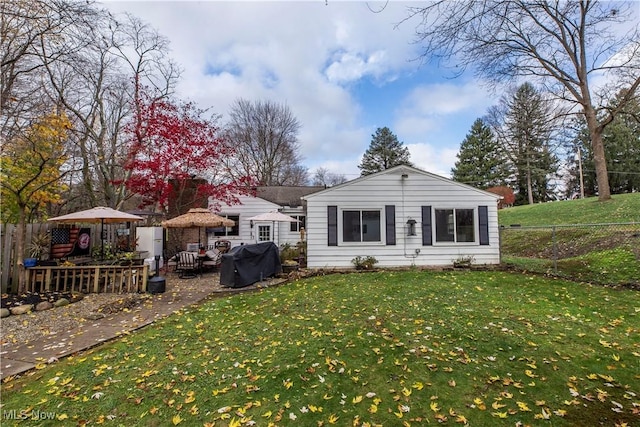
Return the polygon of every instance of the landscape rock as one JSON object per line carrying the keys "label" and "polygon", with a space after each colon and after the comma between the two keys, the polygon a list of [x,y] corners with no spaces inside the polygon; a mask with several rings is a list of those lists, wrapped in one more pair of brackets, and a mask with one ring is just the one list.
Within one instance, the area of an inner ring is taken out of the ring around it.
{"label": "landscape rock", "polygon": [[106,314],[93,312],[88,314],[85,317],[85,319],[90,320],[97,320],[106,317],[105,315]]}
{"label": "landscape rock", "polygon": [[47,301],[41,301],[43,302],[39,302],[35,307],[35,311],[42,311],[50,309],[54,307],[54,306],[51,302]]}
{"label": "landscape rock", "polygon": [[54,304],[55,307],[60,307],[65,306],[70,304],[70,302],[68,299],[64,298],[59,298]]}
{"label": "landscape rock", "polygon": [[11,313],[8,308],[4,308],[0,309],[0,318],[4,318],[10,316],[11,314]]}
{"label": "landscape rock", "polygon": [[73,303],[83,300],[81,299],[84,299],[85,295],[81,293],[73,293],[69,300],[72,304]]}
{"label": "landscape rock", "polygon": [[29,304],[25,304],[10,308],[10,311],[12,315],[18,315],[28,313],[32,311],[34,307],[33,305]]}

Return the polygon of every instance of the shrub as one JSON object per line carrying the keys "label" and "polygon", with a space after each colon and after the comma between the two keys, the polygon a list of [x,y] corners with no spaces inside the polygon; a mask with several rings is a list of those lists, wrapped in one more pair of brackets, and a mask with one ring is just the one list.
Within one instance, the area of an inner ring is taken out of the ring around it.
{"label": "shrub", "polygon": [[363,256],[357,256],[351,260],[352,264],[354,265],[357,270],[369,270],[373,269],[373,266],[379,262],[375,257],[371,256],[361,257]]}

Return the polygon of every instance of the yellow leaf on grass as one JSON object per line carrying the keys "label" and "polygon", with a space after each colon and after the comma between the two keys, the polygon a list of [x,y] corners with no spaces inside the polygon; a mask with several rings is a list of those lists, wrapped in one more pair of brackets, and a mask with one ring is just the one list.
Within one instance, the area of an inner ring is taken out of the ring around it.
{"label": "yellow leaf on grass", "polygon": [[339,416],[338,418],[335,414],[331,414],[329,417],[328,422],[331,424],[336,424],[337,420],[338,422]]}
{"label": "yellow leaf on grass", "polygon": [[440,409],[437,402],[436,401],[432,401],[430,404],[430,409],[434,412],[439,412],[440,410]]}
{"label": "yellow leaf on grass", "polygon": [[173,425],[177,425],[183,421],[179,414],[176,415],[172,417],[172,421]]}
{"label": "yellow leaf on grass", "polygon": [[272,416],[272,411],[268,411],[263,414],[262,413],[262,417],[269,418]]}
{"label": "yellow leaf on grass", "polygon": [[518,401],[516,402],[520,410],[524,412],[530,411],[530,409],[526,403],[524,402]]}
{"label": "yellow leaf on grass", "polygon": [[473,401],[477,408],[481,410],[486,410],[486,406],[482,399],[479,398],[475,398],[474,401]]}
{"label": "yellow leaf on grass", "polygon": [[507,412],[492,412],[491,415],[498,418],[507,418]]}
{"label": "yellow leaf on grass", "polygon": [[506,406],[505,404],[501,404],[497,401],[494,401],[491,406],[492,406],[492,408],[497,410]]}
{"label": "yellow leaf on grass", "polygon": [[456,415],[455,421],[456,423],[460,423],[466,425],[468,424],[468,420],[462,415],[458,415],[457,417]]}
{"label": "yellow leaf on grass", "polygon": [[361,395],[359,395],[357,396],[352,399],[352,403],[355,404],[359,403],[363,400],[363,396]]}

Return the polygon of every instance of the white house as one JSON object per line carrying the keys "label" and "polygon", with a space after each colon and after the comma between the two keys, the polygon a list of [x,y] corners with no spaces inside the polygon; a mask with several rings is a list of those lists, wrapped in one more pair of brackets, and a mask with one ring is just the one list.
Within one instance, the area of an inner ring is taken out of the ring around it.
{"label": "white house", "polygon": [[451,265],[455,260],[470,260],[475,264],[496,264],[500,262],[497,205],[500,196],[465,185],[413,167],[399,166],[360,178],[302,197],[307,203],[307,267],[312,268],[342,268],[353,267],[352,260],[358,256],[372,256],[376,258],[378,267],[423,266]]}
{"label": "white house", "polygon": [[[264,186],[256,188],[256,196],[239,196],[240,204],[230,205],[223,204],[217,213],[222,216],[232,219],[237,223],[234,227],[224,227],[209,229],[207,231],[209,245],[213,245],[218,240],[229,240],[232,247],[244,244],[251,244],[266,241],[272,241],[279,246],[286,244],[294,245],[301,240],[300,230],[306,226],[306,216],[302,196],[324,189],[324,187],[294,186]],[[269,212],[275,210],[299,220],[297,222],[253,221],[248,218]]]}

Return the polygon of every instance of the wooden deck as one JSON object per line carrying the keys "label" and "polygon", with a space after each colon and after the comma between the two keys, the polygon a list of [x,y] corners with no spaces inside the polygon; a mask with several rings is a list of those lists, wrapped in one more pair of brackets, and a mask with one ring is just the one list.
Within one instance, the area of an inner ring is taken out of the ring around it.
{"label": "wooden deck", "polygon": [[143,265],[125,266],[96,265],[92,266],[38,266],[27,269],[27,292],[55,291],[60,292],[105,293],[127,293],[146,292],[149,272],[149,265]]}

